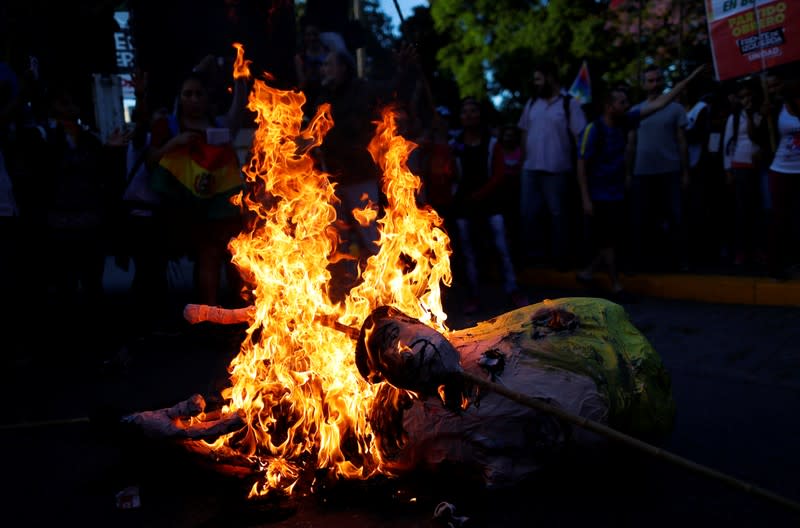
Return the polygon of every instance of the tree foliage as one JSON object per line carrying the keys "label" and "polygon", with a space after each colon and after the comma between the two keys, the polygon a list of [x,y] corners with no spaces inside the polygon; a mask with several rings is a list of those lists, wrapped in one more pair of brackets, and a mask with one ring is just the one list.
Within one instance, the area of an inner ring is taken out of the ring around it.
{"label": "tree foliage", "polygon": [[[493,96],[503,93],[509,96],[511,104],[517,104],[527,96],[533,65],[544,59],[555,61],[559,65],[564,83],[567,87],[584,59],[588,62],[593,81],[626,81],[635,85],[640,64],[655,61],[663,65],[707,60],[707,35],[703,3],[686,0],[643,0],[641,45],[639,41],[639,0],[630,0],[620,8],[610,11],[607,0],[436,0],[431,3],[431,14],[438,32],[449,36],[450,40],[437,54],[441,67],[451,72],[456,80],[462,95]],[[682,18],[683,30],[678,28]]]}
{"label": "tree foliage", "polygon": [[637,57],[641,56],[643,62],[650,62],[665,66],[674,65],[674,71],[677,76],[687,73],[687,66],[710,60],[709,42],[704,3],[685,0],[644,0],[640,5],[638,0],[630,0],[620,8],[609,11],[603,28],[608,34],[613,36],[610,43],[613,49],[625,52],[609,56],[609,71],[613,72],[614,80],[636,80],[640,63]]}
{"label": "tree foliage", "polygon": [[[569,71],[574,75],[581,60],[595,55],[607,40],[602,31],[604,20],[599,16],[602,6],[593,0],[470,0],[437,0],[431,3],[431,12],[437,31],[449,34],[452,41],[438,52],[441,66],[453,72],[463,95],[470,94],[479,96],[494,95],[506,90],[518,97],[525,93],[535,63],[546,58],[557,61],[565,76]],[[488,71],[492,71],[491,80],[487,81]]]}

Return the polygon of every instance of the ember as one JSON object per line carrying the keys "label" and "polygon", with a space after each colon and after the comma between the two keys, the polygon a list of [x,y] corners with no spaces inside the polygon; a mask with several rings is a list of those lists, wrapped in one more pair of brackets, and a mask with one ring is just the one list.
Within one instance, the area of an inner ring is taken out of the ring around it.
{"label": "ember", "polygon": [[[248,105],[258,122],[250,164],[244,168],[249,190],[236,200],[250,211],[253,219],[247,230],[230,242],[235,262],[243,277],[249,278],[254,305],[248,312],[248,337],[229,367],[231,386],[222,393],[228,403],[221,411],[243,416],[246,426],[240,431],[222,436],[208,447],[238,452],[257,461],[265,477],[251,489],[251,497],[278,490],[290,494],[298,481],[318,468],[328,468],[345,478],[367,478],[384,470],[367,417],[379,389],[362,379],[355,365],[353,340],[335,326],[360,328],[367,316],[379,306],[390,306],[439,331],[446,331],[440,287],[451,282],[448,238],[435,211],[416,207],[416,195],[422,183],[406,168],[406,159],[414,146],[396,133],[392,112],[385,112],[369,150],[384,172],[383,190],[389,202],[384,215],[377,221],[381,234],[378,253],[368,259],[358,282],[341,304],[333,302],[329,294],[330,263],[343,257],[336,252],[339,241],[335,230],[334,187],[326,174],[316,170],[308,148],[320,145],[332,123],[328,106],[323,105],[305,129],[301,129],[304,94],[274,89],[261,80],[255,80]],[[234,75],[248,71],[240,47]],[[376,217],[369,208],[356,215],[366,221]]]}

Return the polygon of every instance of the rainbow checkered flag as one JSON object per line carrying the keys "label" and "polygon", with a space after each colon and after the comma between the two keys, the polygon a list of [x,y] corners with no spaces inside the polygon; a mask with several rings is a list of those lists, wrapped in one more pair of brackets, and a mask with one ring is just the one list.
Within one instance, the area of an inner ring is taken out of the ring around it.
{"label": "rainbow checkered flag", "polygon": [[571,96],[582,104],[592,103],[591,86],[590,76],[586,61],[584,60],[578,73],[573,83],[568,92]]}

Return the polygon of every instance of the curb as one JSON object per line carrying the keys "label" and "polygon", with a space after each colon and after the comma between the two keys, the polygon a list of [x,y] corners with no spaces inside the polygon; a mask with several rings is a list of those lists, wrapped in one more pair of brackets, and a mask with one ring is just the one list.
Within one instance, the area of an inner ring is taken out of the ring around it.
{"label": "curb", "polygon": [[[775,306],[800,306],[800,280],[779,281],[764,277],[744,277],[724,275],[668,274],[645,274],[627,275],[623,273],[620,278],[627,292],[642,296],[712,303]],[[528,268],[521,272],[518,279],[521,284],[538,287],[553,287],[586,291],[586,286],[577,281],[574,272],[563,272],[547,269],[536,269]],[[606,275],[601,273],[595,275],[594,281],[597,287],[609,290],[611,285]]]}

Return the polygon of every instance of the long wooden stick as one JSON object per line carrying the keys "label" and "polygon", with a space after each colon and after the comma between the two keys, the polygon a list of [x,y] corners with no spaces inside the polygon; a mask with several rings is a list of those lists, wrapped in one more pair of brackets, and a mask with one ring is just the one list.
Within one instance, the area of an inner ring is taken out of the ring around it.
{"label": "long wooden stick", "polygon": [[86,423],[90,423],[90,419],[87,415],[86,417],[78,417],[72,418],[35,421],[7,424],[0,424],[0,431],[5,431],[31,429],[43,427],[48,427]]}
{"label": "long wooden stick", "polygon": [[549,404],[539,399],[511,390],[500,384],[492,382],[470,373],[463,371],[462,376],[464,380],[486,390],[494,392],[511,400],[526,406],[555,416],[563,420],[623,444],[699,474],[720,481],[733,487],[758,496],[792,510],[796,513],[800,513],[800,503],[787,498],[765,489],[679,456],[620,432],[598,422],[572,414],[558,407]]}

